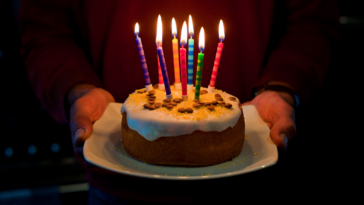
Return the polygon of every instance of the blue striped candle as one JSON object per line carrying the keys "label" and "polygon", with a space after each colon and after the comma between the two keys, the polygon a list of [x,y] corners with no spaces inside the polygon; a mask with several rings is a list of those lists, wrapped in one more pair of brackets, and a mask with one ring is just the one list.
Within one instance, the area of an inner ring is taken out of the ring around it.
{"label": "blue striped candle", "polygon": [[164,85],[165,85],[166,95],[167,99],[172,99],[173,97],[171,93],[170,85],[167,70],[165,60],[162,47],[158,47],[157,50],[157,51],[159,58],[161,69],[163,77]]}
{"label": "blue striped candle", "polygon": [[188,83],[189,85],[193,85],[193,64],[194,48],[194,38],[193,40],[192,38],[188,40]]}

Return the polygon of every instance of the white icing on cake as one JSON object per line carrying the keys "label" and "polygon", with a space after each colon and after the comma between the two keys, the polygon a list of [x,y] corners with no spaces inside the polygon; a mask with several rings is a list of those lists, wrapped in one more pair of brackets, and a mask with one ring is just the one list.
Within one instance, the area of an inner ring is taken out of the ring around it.
{"label": "white icing on cake", "polygon": [[[206,118],[198,120],[194,119],[183,119],[183,118],[174,116],[167,112],[158,111],[158,109],[167,109],[161,107],[155,110],[149,110],[142,107],[147,102],[147,98],[145,96],[145,102],[139,103],[132,102],[129,97],[122,106],[121,113],[126,112],[127,114],[127,122],[129,127],[137,132],[146,139],[150,141],[156,140],[160,137],[169,137],[190,134],[195,131],[198,130],[206,132],[212,131],[216,131],[220,132],[235,125],[239,119],[240,115],[242,114],[239,108],[239,101],[236,97],[235,101],[229,100],[229,97],[235,97],[227,93],[219,92],[216,91],[211,94],[203,94],[206,95],[214,95],[218,93],[223,97],[226,103],[231,103],[233,107],[229,109],[221,107],[227,111],[219,116],[208,114]],[[181,91],[172,89],[173,98],[181,98]],[[190,101],[193,101],[194,92],[192,91],[188,91]],[[164,93],[164,97],[155,100],[161,102],[165,97],[165,91]],[[181,114],[184,115],[193,115],[197,113],[194,107],[194,113],[190,114]],[[208,111],[205,107],[207,113],[216,112],[216,111]],[[174,109],[179,109],[175,107]]]}

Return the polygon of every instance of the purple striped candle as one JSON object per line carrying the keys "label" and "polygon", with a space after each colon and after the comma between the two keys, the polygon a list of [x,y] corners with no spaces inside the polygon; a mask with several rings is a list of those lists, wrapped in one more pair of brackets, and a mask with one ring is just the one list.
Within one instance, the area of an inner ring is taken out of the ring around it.
{"label": "purple striped candle", "polygon": [[144,53],[142,42],[140,37],[138,36],[139,32],[139,27],[138,23],[136,23],[135,28],[136,42],[138,49],[138,51],[142,67],[145,81],[147,91],[149,91],[153,89],[150,79],[147,65]]}
{"label": "purple striped candle", "polygon": [[165,84],[166,95],[167,99],[171,99],[172,97],[170,86],[168,75],[167,69],[166,65],[163,51],[162,47],[158,47],[157,50],[159,58],[161,70],[163,76],[164,86]]}
{"label": "purple striped candle", "polygon": [[156,40],[157,50],[160,66],[163,77],[164,84],[166,93],[166,98],[168,99],[172,99],[173,97],[171,93],[170,85],[168,76],[167,69],[164,56],[162,46],[161,48],[162,42],[162,24],[160,15],[158,16],[157,31],[157,35]]}

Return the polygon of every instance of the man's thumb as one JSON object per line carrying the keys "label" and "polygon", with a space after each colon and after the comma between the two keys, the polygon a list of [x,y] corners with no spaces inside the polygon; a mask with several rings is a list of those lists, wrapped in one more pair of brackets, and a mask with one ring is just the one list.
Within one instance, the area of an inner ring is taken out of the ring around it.
{"label": "man's thumb", "polygon": [[72,120],[71,121],[70,126],[73,142],[75,145],[75,146],[79,147],[83,146],[84,143],[86,139],[88,139],[91,134],[93,131],[93,127],[91,119],[92,118],[85,113],[75,113],[75,114]]}
{"label": "man's thumb", "polygon": [[295,124],[293,120],[289,118],[282,118],[273,123],[270,133],[271,138],[276,145],[281,149],[286,150],[288,143],[289,140],[294,136],[295,136],[296,128]]}

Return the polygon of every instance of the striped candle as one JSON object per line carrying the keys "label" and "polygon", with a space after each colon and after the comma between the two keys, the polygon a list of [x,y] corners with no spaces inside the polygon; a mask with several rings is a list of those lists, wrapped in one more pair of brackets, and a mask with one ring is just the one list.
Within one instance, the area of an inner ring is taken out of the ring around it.
{"label": "striped candle", "polygon": [[214,64],[212,73],[211,77],[210,84],[209,86],[211,87],[215,87],[216,80],[219,66],[222,52],[224,44],[221,41],[218,45],[216,54]]}
{"label": "striped candle", "polygon": [[180,47],[180,51],[181,67],[181,76],[182,90],[182,97],[185,98],[187,97],[183,97],[183,96],[187,96],[187,81],[186,64],[186,49],[182,47],[181,49]]}
{"label": "striped candle", "polygon": [[209,93],[213,93],[215,86],[218,70],[221,58],[223,47],[224,46],[223,41],[225,37],[224,27],[223,24],[222,20],[220,20],[219,29],[219,36],[220,42],[218,45],[216,54],[214,64],[212,73],[210,83],[208,87],[208,91]]}
{"label": "striped candle", "polygon": [[166,97],[169,99],[173,98],[172,97],[170,86],[167,70],[166,63],[165,65],[165,60],[162,47],[158,47],[157,50],[157,51],[159,58],[160,66],[162,74],[165,87],[166,93]]}
{"label": "striped candle", "polygon": [[177,39],[173,39],[172,42],[173,53],[174,65],[175,82],[176,83],[180,83],[180,72],[179,63],[178,46],[178,41]]}
{"label": "striped candle", "polygon": [[193,62],[194,46],[194,39],[189,39],[188,42],[188,83],[189,85],[193,85]]}
{"label": "striped candle", "polygon": [[173,97],[171,93],[170,85],[167,70],[166,66],[162,46],[161,48],[162,42],[162,24],[160,15],[158,16],[157,31],[157,35],[156,40],[157,50],[160,66],[161,71],[163,78],[164,85],[167,99],[172,99]]}
{"label": "striped candle", "polygon": [[136,42],[138,49],[138,51],[142,67],[145,81],[147,91],[149,91],[153,89],[150,79],[147,65],[144,53],[144,51],[141,39],[138,35],[139,33],[139,27],[138,23],[136,23],[135,28]]}
{"label": "striped candle", "polygon": [[204,54],[202,52],[198,54],[198,58],[197,67],[196,76],[195,93],[195,99],[199,100],[201,87],[202,74],[203,62],[204,58]]}
{"label": "striped candle", "polygon": [[181,68],[181,74],[182,92],[182,98],[185,102],[186,101],[188,100],[187,89],[187,81],[186,62],[186,49],[183,47],[186,45],[187,41],[187,29],[186,22],[184,22],[182,27],[181,38],[180,58]]}
{"label": "striped candle", "polygon": [[199,100],[201,87],[202,74],[203,66],[204,55],[203,53],[205,46],[204,34],[204,30],[202,26],[199,36],[199,46],[200,52],[198,55],[197,67],[196,76],[195,94],[195,99],[198,100]]}
{"label": "striped candle", "polygon": [[172,39],[172,44],[173,56],[174,68],[175,84],[175,88],[177,89],[181,89],[180,86],[180,72],[179,63],[178,46],[178,41],[176,38],[177,34],[177,30],[175,20],[173,17],[172,22],[172,37],[175,39]]}
{"label": "striped candle", "polygon": [[160,61],[158,53],[157,54],[158,68],[158,73],[159,85],[164,87],[163,76],[161,70]]}
{"label": "striped candle", "polygon": [[191,15],[189,15],[189,26],[188,24],[189,34],[190,38],[188,42],[188,89],[191,90],[193,89],[193,66],[194,48],[194,40],[193,38],[194,34],[194,30],[193,26],[192,19]]}

